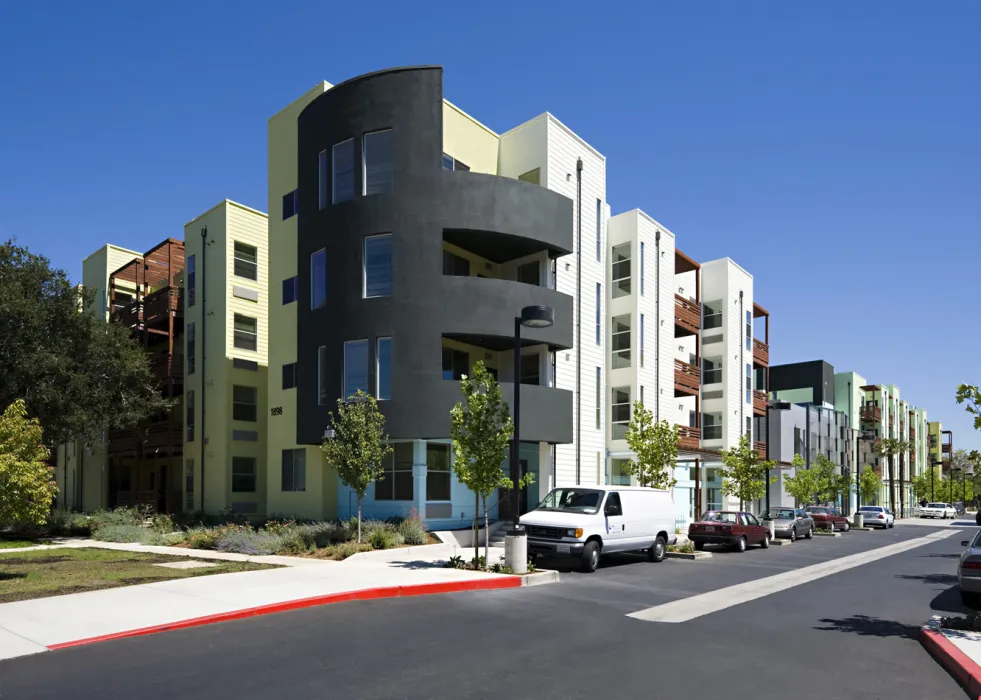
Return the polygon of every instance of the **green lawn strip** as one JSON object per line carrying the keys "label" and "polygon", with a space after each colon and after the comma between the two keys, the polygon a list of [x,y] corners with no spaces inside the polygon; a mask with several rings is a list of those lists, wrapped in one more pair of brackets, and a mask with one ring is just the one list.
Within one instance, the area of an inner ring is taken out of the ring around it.
{"label": "green lawn strip", "polygon": [[268,565],[245,562],[212,561],[216,566],[191,569],[174,569],[153,565],[161,563],[188,561],[187,557],[88,548],[82,549],[59,549],[46,551],[38,550],[0,555],[0,603],[74,593],[182,578],[274,568]]}
{"label": "green lawn strip", "polygon": [[25,540],[8,540],[0,539],[0,550],[7,549],[12,549],[35,546],[42,544],[41,542]]}

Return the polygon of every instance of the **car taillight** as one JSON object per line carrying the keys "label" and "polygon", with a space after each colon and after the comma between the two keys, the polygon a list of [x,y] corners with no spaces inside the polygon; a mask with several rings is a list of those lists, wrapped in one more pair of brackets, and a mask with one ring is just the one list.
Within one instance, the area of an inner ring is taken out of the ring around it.
{"label": "car taillight", "polygon": [[720,531],[727,534],[731,534],[732,530],[732,526],[730,525],[720,526]]}
{"label": "car taillight", "polygon": [[962,568],[969,569],[981,569],[981,561],[969,561],[962,564]]}
{"label": "car taillight", "polygon": [[884,519],[884,515],[881,513],[880,512],[877,516],[878,519]]}

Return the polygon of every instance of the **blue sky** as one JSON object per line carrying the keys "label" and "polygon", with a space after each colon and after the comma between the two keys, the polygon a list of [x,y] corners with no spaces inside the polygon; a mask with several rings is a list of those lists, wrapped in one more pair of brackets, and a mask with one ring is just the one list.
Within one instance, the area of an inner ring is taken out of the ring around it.
{"label": "blue sky", "polygon": [[978,274],[981,212],[981,2],[914,2],[496,3],[199,2],[69,2],[1,3],[0,21],[0,238],[14,236],[79,277],[81,258],[108,241],[143,250],[167,236],[181,237],[184,223],[225,197],[266,210],[266,119],[322,78],[334,83],[374,69],[407,64],[442,64],[446,97],[499,132],[548,109],[608,158],[608,197],[614,213],[639,206],[674,231],[682,249],[700,261],[729,255],[755,276],[756,299],[772,313],[771,360],[778,363],[820,358],[877,382],[898,384],[903,396],[955,431],[955,446],[981,448],[981,437],[952,397],[958,382],[981,383]]}

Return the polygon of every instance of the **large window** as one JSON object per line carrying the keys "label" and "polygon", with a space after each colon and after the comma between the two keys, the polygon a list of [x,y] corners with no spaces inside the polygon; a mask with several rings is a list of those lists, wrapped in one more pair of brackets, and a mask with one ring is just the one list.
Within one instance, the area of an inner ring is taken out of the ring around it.
{"label": "large window", "polygon": [[186,360],[187,374],[190,375],[194,374],[196,361],[196,332],[194,323],[187,324],[187,339]]}
{"label": "large window", "polygon": [[332,200],[334,204],[352,199],[354,195],[354,142],[352,138],[332,146]]}
{"label": "large window", "polygon": [[426,455],[427,469],[426,496],[428,501],[447,501],[451,499],[451,480],[450,445],[445,443],[428,442]]}
{"label": "large window", "polygon": [[645,290],[645,245],[643,241],[640,242],[639,261],[640,296],[644,296]]}
{"label": "large window", "polygon": [[746,350],[752,350],[753,328],[752,316],[750,311],[745,311],[746,321],[746,328],[745,332],[746,336]]}
{"label": "large window", "polygon": [[390,296],[392,292],[392,277],[391,234],[385,234],[365,237],[363,251],[363,298],[382,297]]}
{"label": "large window", "polygon": [[723,303],[720,299],[716,301],[708,302],[703,303],[703,319],[702,328],[706,330],[722,326],[722,307]]}
{"label": "large window", "polygon": [[445,380],[460,380],[463,375],[469,373],[469,357],[468,353],[448,347],[442,347],[442,378]]}
{"label": "large window", "polygon": [[601,378],[602,372],[601,367],[597,366],[595,369],[595,430],[601,430],[602,390],[602,385]]}
{"label": "large window", "polygon": [[186,430],[186,442],[193,442],[195,438],[195,392],[192,390],[187,392],[186,397],[186,416],[185,420]]}
{"label": "large window", "polygon": [[317,356],[318,380],[318,405],[327,405],[328,401],[327,382],[327,376],[328,372],[327,363],[327,353],[326,346],[319,346]]}
{"label": "large window", "polygon": [[601,261],[603,241],[602,220],[602,201],[597,197],[596,204],[596,261]]}
{"label": "large window", "polygon": [[442,157],[442,169],[448,171],[470,171],[471,169],[469,166],[443,152]]}
{"label": "large window", "polygon": [[608,485],[627,486],[631,486],[631,477],[625,472],[630,460],[626,459],[614,458],[610,460],[610,475],[606,482]]}
{"label": "large window", "polygon": [[712,358],[703,358],[702,379],[704,384],[713,384],[722,382],[722,357],[714,357]]}
{"label": "large window", "polygon": [[376,398],[380,400],[391,400],[391,343],[392,339],[389,337],[380,337],[377,339],[376,356]]}
{"label": "large window", "polygon": [[414,488],[412,468],[413,464],[413,442],[403,442],[393,444],[393,452],[386,456],[383,464],[384,470],[383,478],[375,482],[375,500],[388,501],[414,501]]}
{"label": "large window", "polygon": [[303,447],[298,449],[292,449],[282,450],[282,457],[281,490],[285,492],[300,492],[305,491],[306,466],[305,461],[306,450]]}
{"label": "large window", "polygon": [[612,317],[612,369],[626,368],[631,366],[630,314]]}
{"label": "large window", "polygon": [[232,457],[232,492],[237,493],[254,493],[256,490],[256,458],[252,457]]}
{"label": "large window", "polygon": [[631,286],[630,247],[630,243],[626,243],[613,247],[612,252],[612,269],[611,280],[613,285],[612,296],[616,298],[630,295],[631,291]]}
{"label": "large window", "polygon": [[285,390],[291,389],[296,387],[296,363],[288,363],[282,365],[282,389]]}
{"label": "large window", "polygon": [[520,359],[520,384],[536,385],[540,385],[540,358],[538,354],[522,355]]}
{"label": "large window", "polygon": [[234,334],[233,343],[235,348],[252,351],[257,351],[257,319],[236,313],[234,316]]}
{"label": "large window", "polygon": [[327,288],[326,254],[326,250],[322,249],[311,254],[310,262],[311,294],[311,309],[323,308],[326,304]]}
{"label": "large window", "polygon": [[319,152],[318,161],[318,206],[321,211],[327,206],[328,202],[329,158],[328,151],[325,149]]}
{"label": "large window", "polygon": [[298,277],[294,276],[282,281],[282,304],[284,305],[292,303],[297,300],[298,281]]}
{"label": "large window", "polygon": [[630,398],[630,387],[618,387],[612,389],[611,421],[612,423],[612,439],[625,439],[630,418],[631,413]]}
{"label": "large window", "polygon": [[470,276],[470,262],[466,259],[446,250],[443,250],[443,274],[446,276]]}
{"label": "large window", "polygon": [[702,413],[702,438],[707,440],[718,439],[722,439],[722,413],[719,412],[715,413]]}
{"label": "large window", "polygon": [[368,195],[391,192],[393,188],[393,151],[394,141],[392,129],[365,134],[363,141],[363,194]]}
{"label": "large window", "polygon": [[294,216],[298,211],[298,194],[296,189],[282,196],[282,217],[284,221]]}
{"label": "large window", "polygon": [[234,275],[240,277],[252,280],[257,280],[257,248],[240,242],[234,242]]}
{"label": "large window", "polygon": [[365,339],[360,340],[348,341],[344,343],[344,397],[349,398],[355,395],[359,389],[367,394],[369,390],[369,342]]}
{"label": "large window", "polygon": [[256,387],[233,385],[233,420],[254,422],[257,421],[258,405],[258,393]]}
{"label": "large window", "polygon": [[752,365],[746,362],[746,370],[745,399],[746,403],[752,403],[753,399],[752,394],[753,381],[752,374]]}
{"label": "large window", "polygon": [[196,299],[196,260],[195,255],[191,255],[187,258],[186,265],[186,274],[187,304],[188,307],[194,306]]}
{"label": "large window", "polygon": [[602,335],[602,285],[599,283],[596,284],[596,292],[595,331],[595,341],[597,345],[601,345]]}

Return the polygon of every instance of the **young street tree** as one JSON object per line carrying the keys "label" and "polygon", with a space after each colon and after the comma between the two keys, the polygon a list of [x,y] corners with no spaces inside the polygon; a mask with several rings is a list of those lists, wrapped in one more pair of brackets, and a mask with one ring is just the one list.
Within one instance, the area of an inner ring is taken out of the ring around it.
{"label": "young street tree", "polygon": [[321,447],[326,463],[335,468],[341,481],[355,491],[357,499],[357,514],[358,526],[357,541],[361,543],[361,503],[370,484],[384,477],[384,460],[394,450],[387,442],[389,437],[384,431],[385,418],[381,413],[374,398],[359,389],[355,395],[346,400],[338,399],[337,417],[330,413],[330,432]]}
{"label": "young street tree", "polygon": [[859,480],[859,490],[862,504],[871,505],[877,498],[882,486],[882,481],[881,477],[877,475],[871,466],[866,466],[862,471]]}
{"label": "young street tree", "polygon": [[642,402],[635,400],[632,416],[627,429],[626,440],[630,448],[636,455],[636,460],[631,460],[623,469],[624,473],[637,478],[641,486],[659,489],[670,489],[675,483],[672,472],[676,462],[678,450],[678,427],[667,421],[655,422],[651,411],[645,408]]}
{"label": "young street tree", "polygon": [[52,469],[46,464],[49,454],[43,443],[41,426],[36,419],[28,419],[26,407],[23,401],[16,401],[8,406],[0,418],[0,525],[14,523],[43,524],[57,491],[52,475]]}
{"label": "young street tree", "polygon": [[724,466],[722,470],[722,492],[727,495],[737,497],[740,502],[740,508],[745,510],[745,503],[761,499],[765,494],[767,486],[767,473],[776,463],[772,460],[763,460],[751,446],[748,436],[742,435],[738,447],[728,450],[722,450],[722,459]]}
{"label": "young street tree", "polygon": [[785,486],[786,490],[795,500],[795,505],[806,505],[810,504],[817,489],[815,481],[815,473],[811,470],[805,468],[805,459],[797,453],[792,460],[792,465],[794,468],[794,476],[785,477]]}
{"label": "young street tree", "polygon": [[80,313],[94,296],[72,284],[63,270],[51,269],[48,259],[7,241],[0,243],[0,406],[7,406],[23,398],[29,416],[39,419],[48,447],[76,438],[92,441],[102,430],[131,428],[145,418],[163,411],[167,406],[150,371],[148,356],[131,337],[129,330],[115,323],[106,323],[102,314]]}
{"label": "young street tree", "polygon": [[850,480],[846,475],[842,475],[838,467],[825,455],[818,455],[810,470],[815,472],[816,499],[822,503],[837,503],[846,499],[851,490]]}
{"label": "young street tree", "polygon": [[[453,469],[458,479],[475,494],[474,547],[475,565],[479,560],[479,545],[477,536],[476,515],[482,503],[485,528],[485,563],[489,546],[486,535],[488,523],[487,498],[500,488],[511,489],[515,486],[501,466],[504,460],[514,428],[507,403],[503,401],[498,383],[486,369],[481,360],[473,366],[471,376],[464,375],[459,382],[464,399],[451,409],[451,433],[454,443],[454,457]],[[534,475],[529,474],[522,477],[518,484],[519,488],[531,483]]]}

